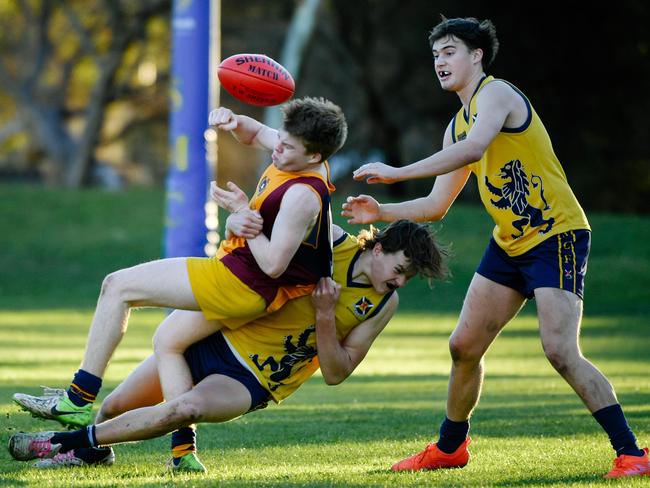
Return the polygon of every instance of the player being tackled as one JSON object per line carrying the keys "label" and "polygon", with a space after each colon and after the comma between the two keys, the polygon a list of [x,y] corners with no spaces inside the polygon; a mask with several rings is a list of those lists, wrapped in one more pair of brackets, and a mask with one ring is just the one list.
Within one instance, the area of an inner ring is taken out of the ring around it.
{"label": "player being tackled", "polygon": [[[93,425],[69,432],[17,433],[10,439],[10,454],[17,460],[41,459],[35,467],[44,468],[94,464],[87,456],[92,453],[103,465],[112,462],[111,452],[96,447],[152,438],[202,422],[224,422],[265,407],[272,401],[279,403],[294,392],[320,367],[325,383],[332,385],[340,384],[353,372],[396,311],[399,299],[396,291],[417,275],[432,279],[446,276],[445,250],[439,246],[425,226],[402,219],[380,230],[363,231],[357,239],[333,225],[334,251],[334,277],[321,279],[312,295],[293,299],[277,312],[257,319],[237,329],[224,329],[190,346],[184,353],[195,386],[177,398],[164,402],[158,373],[159,363],[153,354],[105,399]],[[172,449],[172,470],[202,472],[206,469],[197,458],[194,436],[188,435]],[[186,327],[199,326],[204,319],[200,312],[186,312],[178,317]],[[272,360],[287,367],[280,378],[267,366]],[[295,359],[296,346],[304,350],[296,361],[284,360],[289,356]],[[257,362],[253,357],[266,359]],[[297,338],[293,343],[287,337]]]}
{"label": "player being tackled", "polygon": [[[167,400],[191,388],[182,355],[187,346],[213,333],[223,325],[234,328],[282,307],[287,300],[310,293],[320,278],[331,274],[330,193],[334,188],[330,181],[328,158],[341,148],[347,137],[347,124],[341,108],[325,99],[305,97],[283,105],[283,126],[278,130],[222,107],[211,112],[208,122],[219,129],[229,131],[242,143],[271,151],[271,162],[263,174],[254,197],[226,210],[233,212],[257,212],[267,224],[258,237],[250,242],[243,238],[221,240],[218,256],[211,258],[171,258],[152,261],[111,273],[104,280],[91,325],[82,363],[65,392],[47,389],[43,396],[35,396],[18,393],[13,398],[17,404],[37,417],[55,420],[67,427],[79,428],[92,422],[92,406],[102,385],[103,376],[110,360],[126,331],[131,308],[151,306],[175,309],[171,314],[174,319],[183,311],[203,312],[207,319],[180,335],[175,329],[177,320],[170,320],[158,332],[153,345],[160,364],[159,372]],[[178,344],[179,336],[187,341]]]}

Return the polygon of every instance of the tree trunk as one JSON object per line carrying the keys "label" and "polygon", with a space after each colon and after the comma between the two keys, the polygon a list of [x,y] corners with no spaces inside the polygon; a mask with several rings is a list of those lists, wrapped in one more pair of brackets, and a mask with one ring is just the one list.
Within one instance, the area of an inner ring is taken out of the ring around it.
{"label": "tree trunk", "polygon": [[86,124],[82,136],[76,146],[73,158],[65,176],[65,186],[76,188],[88,183],[90,179],[90,175],[94,161],[94,152],[100,136],[100,132],[103,124],[106,105],[115,75],[119,67],[127,42],[125,38],[119,43],[122,44],[113,49],[105,56],[99,60],[98,64],[101,68],[100,76],[92,91],[89,104],[86,110]]}
{"label": "tree trunk", "polygon": [[[303,0],[295,10],[287,34],[279,62],[289,71],[296,82],[298,80],[305,50],[311,38],[314,29],[316,18],[321,2],[320,0]],[[282,119],[280,110],[278,106],[266,108],[264,118],[264,124],[273,128],[281,127]]]}

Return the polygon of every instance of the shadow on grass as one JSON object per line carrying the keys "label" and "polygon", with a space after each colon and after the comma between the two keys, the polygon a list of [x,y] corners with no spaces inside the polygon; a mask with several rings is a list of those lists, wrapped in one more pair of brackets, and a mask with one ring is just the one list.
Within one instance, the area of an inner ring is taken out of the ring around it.
{"label": "shadow on grass", "polygon": [[[421,395],[406,408],[399,399],[387,398],[378,391],[364,396],[363,403],[335,403],[314,394],[313,401],[270,408],[247,415],[237,421],[220,424],[202,424],[199,429],[203,446],[229,449],[253,448],[343,442],[367,442],[410,439],[416,437],[434,437],[444,414],[444,394],[440,393],[434,403],[430,395]],[[508,438],[537,436],[589,435],[600,432],[600,428],[575,396],[571,393],[548,395],[537,394],[503,394],[485,395],[472,420],[473,430],[477,435]],[[634,427],[650,432],[650,395],[641,393],[629,393],[624,396],[624,405],[634,411],[629,417]],[[18,430],[41,430],[56,429],[56,423],[34,420],[16,407],[9,407],[3,434],[7,436]],[[0,396],[3,400],[10,398],[13,388],[1,387]]]}
{"label": "shadow on grass", "polygon": [[[200,424],[198,430],[199,444],[207,459],[237,460],[243,453],[264,449],[286,453],[323,446],[341,445],[353,450],[357,444],[419,442],[424,444],[435,439],[444,410],[446,375],[385,375],[382,382],[373,377],[350,378],[348,390],[331,389],[319,384],[308,385],[283,405],[252,413],[232,422],[220,424]],[[602,443],[607,444],[607,438],[573,393],[513,392],[513,390],[485,394],[472,420],[472,431],[476,437],[509,439],[554,438],[602,436]],[[116,447],[120,465],[139,467],[130,475],[138,486],[149,486],[145,480],[163,463],[169,448],[169,436],[141,443],[127,444]],[[0,387],[0,408],[3,418],[0,442],[6,445],[9,436],[16,431],[57,430],[57,423],[33,419],[16,407],[4,407],[16,387],[4,385]],[[597,479],[593,472],[559,476],[547,475],[521,477],[493,483],[492,486],[522,486],[532,484],[546,486],[569,483],[593,483]],[[633,428],[650,433],[650,394],[630,391],[623,396],[625,405],[636,410],[628,417]],[[281,475],[273,474],[262,480],[218,479],[219,486],[306,486],[304,480],[295,483]],[[21,485],[13,478],[28,467],[28,463],[18,463],[11,460],[5,449],[0,452],[0,465],[9,485]],[[309,482],[309,486],[368,486],[363,482],[343,482],[337,479]],[[453,482],[422,474],[421,482],[439,486],[456,486]],[[391,384],[415,391],[408,399],[391,392]],[[212,486],[216,479],[192,479],[192,486]],[[420,386],[423,382],[436,388],[433,395]],[[390,474],[387,470],[368,470],[369,475]],[[163,483],[167,479],[161,467],[155,473]],[[390,476],[396,486],[400,485],[401,473]],[[106,393],[115,385],[106,384]],[[38,393],[36,388],[30,387],[31,392]],[[105,476],[112,476],[110,468]],[[118,472],[124,475],[123,466]]]}
{"label": "shadow on grass", "polygon": [[559,476],[555,477],[551,476],[543,476],[522,478],[501,482],[496,482],[491,486],[528,486],[532,485],[537,486],[557,486],[566,485],[572,483],[589,483],[588,487],[593,483],[601,483],[605,484],[607,481],[602,479],[601,475],[596,475],[592,472],[581,474],[577,474],[569,476]]}
{"label": "shadow on grass", "polygon": [[[407,439],[416,436],[434,436],[444,415],[447,375],[399,375],[367,376],[352,376],[342,387],[328,387],[315,383],[308,383],[284,404],[249,414],[237,421],[223,424],[203,424],[200,430],[209,432],[207,438],[219,438],[221,447],[227,446],[226,440],[235,441],[232,448],[329,442],[342,441],[368,442],[387,439]],[[486,389],[472,421],[473,431],[485,436],[510,438],[519,436],[542,435],[578,435],[599,433],[600,428],[577,397],[560,378],[552,375],[530,381],[526,376],[492,374],[487,380],[496,383],[502,380],[513,385],[507,390],[500,384],[498,390]],[[619,395],[633,427],[650,430],[650,392],[628,391]],[[14,406],[8,408],[5,432],[16,429],[39,430],[55,428],[56,424],[33,419]],[[0,406],[11,403],[11,395],[17,391],[39,395],[41,390],[33,385],[23,388],[13,385],[1,385],[0,390]],[[102,390],[99,401],[115,387],[115,383],[107,383]],[[566,390],[548,391],[546,386],[550,380],[553,388],[566,388]],[[282,435],[277,435],[276,429],[281,429]]]}

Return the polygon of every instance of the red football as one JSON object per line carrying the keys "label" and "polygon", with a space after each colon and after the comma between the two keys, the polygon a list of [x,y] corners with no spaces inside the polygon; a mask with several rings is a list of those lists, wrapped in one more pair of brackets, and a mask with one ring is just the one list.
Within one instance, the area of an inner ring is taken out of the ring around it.
{"label": "red football", "polygon": [[252,105],[265,106],[277,105],[287,100],[294,94],[295,84],[291,75],[283,66],[266,55],[258,54],[238,54],[229,57],[221,62],[218,69],[218,77],[224,89],[234,97],[241,101]]}

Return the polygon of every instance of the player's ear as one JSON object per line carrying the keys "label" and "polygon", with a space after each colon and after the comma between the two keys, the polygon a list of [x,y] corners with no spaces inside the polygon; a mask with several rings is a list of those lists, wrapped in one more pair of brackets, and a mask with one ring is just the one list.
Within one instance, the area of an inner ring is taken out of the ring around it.
{"label": "player's ear", "polygon": [[309,160],[307,161],[311,164],[314,164],[322,162],[322,154],[320,153],[314,153],[312,155],[311,153]]}
{"label": "player's ear", "polygon": [[481,48],[477,48],[472,51],[472,57],[474,62],[481,62],[484,54],[482,49]]}
{"label": "player's ear", "polygon": [[373,248],[373,255],[377,256],[383,253],[383,248],[380,242],[375,243],[375,244]]}

